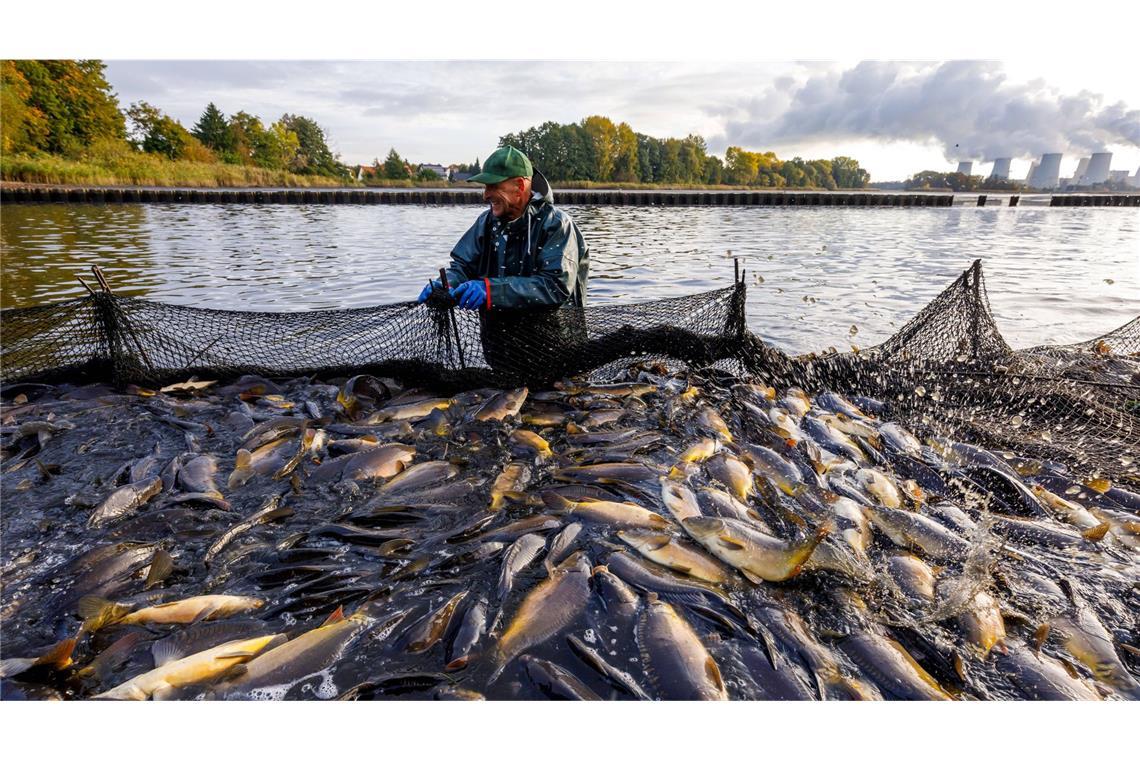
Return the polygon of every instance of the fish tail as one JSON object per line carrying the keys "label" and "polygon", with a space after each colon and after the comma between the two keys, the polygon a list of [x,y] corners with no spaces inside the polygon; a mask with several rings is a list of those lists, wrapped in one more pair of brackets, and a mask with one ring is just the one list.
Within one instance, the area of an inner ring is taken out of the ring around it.
{"label": "fish tail", "polygon": [[93,632],[103,627],[111,625],[125,617],[132,609],[127,605],[115,603],[103,597],[89,595],[81,598],[78,603],[78,613],[84,621],[82,630],[86,632]]}

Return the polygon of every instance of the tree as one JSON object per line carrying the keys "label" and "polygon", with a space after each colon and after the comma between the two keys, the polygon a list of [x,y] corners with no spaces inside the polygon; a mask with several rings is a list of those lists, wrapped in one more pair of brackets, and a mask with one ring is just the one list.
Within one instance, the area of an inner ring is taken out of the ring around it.
{"label": "tree", "polygon": [[105,65],[99,60],[62,61],[58,60],[20,60],[3,62],[3,122],[13,121],[4,127],[4,134],[20,150],[56,153],[74,153],[102,138],[123,139],[126,135],[124,116],[119,110],[117,100],[104,76]]}
{"label": "tree", "polygon": [[613,178],[620,182],[637,182],[640,174],[638,137],[627,122],[622,122],[617,126],[616,145],[616,152],[613,170]]}
{"label": "tree", "polygon": [[387,156],[383,166],[383,176],[388,179],[409,179],[410,173],[407,164],[400,156],[393,147]]}
{"label": "tree", "polygon": [[304,174],[316,174],[333,177],[349,177],[349,169],[340,163],[327,144],[327,138],[325,132],[315,121],[303,116],[286,114],[281,117],[280,121],[286,128],[297,135],[299,146],[293,162],[292,170]]}
{"label": "tree", "polygon": [[860,167],[857,160],[844,156],[832,158],[831,164],[833,177],[837,186],[841,188],[863,188],[867,186],[870,180],[870,176],[868,172]]}
{"label": "tree", "polygon": [[6,154],[33,151],[46,142],[48,128],[44,114],[28,102],[32,91],[31,86],[14,61],[4,60],[0,63],[0,151]]}
{"label": "tree", "polygon": [[191,131],[192,135],[205,146],[216,152],[220,156],[225,157],[233,154],[233,137],[223,113],[211,102],[207,106],[202,115]]}
{"label": "tree", "polygon": [[171,159],[181,158],[195,138],[176,121],[145,101],[140,101],[131,105],[127,112],[127,117],[130,123],[130,137],[135,146],[145,152],[163,155]]}
{"label": "tree", "polygon": [[589,178],[599,181],[609,181],[612,177],[617,154],[618,136],[617,129],[611,120],[602,116],[591,116],[583,119],[581,126],[589,138],[592,157],[588,171]]}

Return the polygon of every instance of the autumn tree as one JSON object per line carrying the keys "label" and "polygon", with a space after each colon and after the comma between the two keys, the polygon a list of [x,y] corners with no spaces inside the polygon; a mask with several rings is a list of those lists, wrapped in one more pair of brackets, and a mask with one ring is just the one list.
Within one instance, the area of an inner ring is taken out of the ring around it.
{"label": "autumn tree", "polygon": [[96,60],[19,60],[3,62],[3,133],[12,151],[40,151],[52,153],[75,153],[98,139],[123,139],[126,135],[124,116],[119,110],[117,100],[104,76],[105,64]]}

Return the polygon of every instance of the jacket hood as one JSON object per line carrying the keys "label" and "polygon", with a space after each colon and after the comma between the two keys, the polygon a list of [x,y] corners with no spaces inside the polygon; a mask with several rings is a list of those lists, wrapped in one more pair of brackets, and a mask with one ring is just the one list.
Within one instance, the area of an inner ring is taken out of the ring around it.
{"label": "jacket hood", "polygon": [[532,193],[537,197],[532,199],[532,203],[536,201],[540,203],[553,203],[553,191],[548,181],[545,177],[538,169],[534,169],[532,177]]}

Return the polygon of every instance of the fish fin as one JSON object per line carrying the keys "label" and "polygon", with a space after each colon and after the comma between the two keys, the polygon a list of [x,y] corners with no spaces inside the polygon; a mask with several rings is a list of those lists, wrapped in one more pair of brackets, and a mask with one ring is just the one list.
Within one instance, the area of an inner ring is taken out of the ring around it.
{"label": "fish fin", "polygon": [[168,636],[155,642],[151,648],[151,653],[156,668],[161,667],[170,662],[180,659],[185,656],[185,652],[179,643],[173,640],[173,637]]}
{"label": "fish fin", "polygon": [[331,613],[325,621],[321,624],[321,628],[341,622],[345,620],[343,605],[337,607],[335,611]]}
{"label": "fish fin", "polygon": [[735,551],[743,550],[745,548],[745,544],[735,539],[721,535],[718,539],[722,547]]}
{"label": "fish fin", "polygon": [[159,583],[169,575],[173,568],[173,560],[170,554],[164,549],[159,549],[153,555],[144,586],[144,591],[148,590]]}
{"label": "fish fin", "polygon": [[739,569],[739,572],[745,576],[750,582],[754,584],[759,585],[763,583],[764,579],[757,575],[747,570]]}
{"label": "fish fin", "polygon": [[764,651],[767,659],[773,671],[778,670],[780,658],[772,635],[767,628],[757,622],[754,627],[755,631],[759,636],[764,646]]}
{"label": "fish fin", "polygon": [[99,596],[87,595],[78,600],[78,612],[80,616],[84,620],[83,629],[89,633],[105,626],[110,625],[126,616],[131,609],[128,605],[118,604]]}
{"label": "fish fin", "polygon": [[812,676],[813,684],[818,694],[820,701],[827,701],[827,692],[823,678],[819,671],[816,668],[808,666]]}
{"label": "fish fin", "polygon": [[56,670],[60,670],[68,666],[71,662],[70,656],[74,649],[77,642],[77,638],[69,638],[61,641],[56,644],[47,652],[35,660],[34,665],[39,666],[49,666]]}
{"label": "fish fin", "polygon": [[204,608],[190,621],[190,625],[192,625],[209,619],[211,615],[217,611],[218,607],[215,605],[209,605]]}

